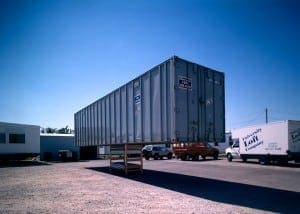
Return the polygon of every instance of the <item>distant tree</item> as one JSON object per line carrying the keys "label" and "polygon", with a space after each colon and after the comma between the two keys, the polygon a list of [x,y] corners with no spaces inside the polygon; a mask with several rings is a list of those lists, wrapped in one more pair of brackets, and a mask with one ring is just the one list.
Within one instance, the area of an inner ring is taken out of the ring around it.
{"label": "distant tree", "polygon": [[40,133],[45,133],[45,128],[41,127],[40,128]]}
{"label": "distant tree", "polygon": [[71,130],[68,125],[66,127],[62,128],[60,128],[57,132],[57,133],[64,134],[70,134],[71,132]]}
{"label": "distant tree", "polygon": [[46,129],[46,133],[56,133],[56,130],[58,129],[54,128],[47,127]]}

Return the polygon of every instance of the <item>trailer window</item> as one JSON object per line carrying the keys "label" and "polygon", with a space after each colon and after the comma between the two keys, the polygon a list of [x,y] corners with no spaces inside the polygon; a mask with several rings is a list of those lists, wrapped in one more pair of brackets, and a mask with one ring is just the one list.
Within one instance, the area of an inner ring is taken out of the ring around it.
{"label": "trailer window", "polygon": [[6,137],[5,133],[0,133],[0,143],[6,143]]}
{"label": "trailer window", "polygon": [[9,134],[9,143],[15,143],[20,144],[18,143],[23,144],[25,143],[25,134]]}

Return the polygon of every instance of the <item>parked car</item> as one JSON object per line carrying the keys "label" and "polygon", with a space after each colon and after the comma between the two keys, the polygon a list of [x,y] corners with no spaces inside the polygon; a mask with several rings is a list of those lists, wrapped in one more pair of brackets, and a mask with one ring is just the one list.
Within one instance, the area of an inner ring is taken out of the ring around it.
{"label": "parked car", "polygon": [[148,160],[151,158],[154,158],[156,160],[160,158],[161,159],[165,158],[163,157],[168,157],[166,158],[171,159],[173,155],[173,153],[171,149],[163,146],[157,145],[146,145],[142,150],[143,155],[147,161]]}
{"label": "parked car", "polygon": [[206,159],[207,156],[211,156],[212,157],[216,160],[218,159],[219,151],[218,149],[211,146],[210,144],[206,143],[179,143],[173,145],[173,151],[176,157],[181,159],[182,160],[188,160],[192,158],[192,160],[199,160],[199,156],[203,157],[202,158],[202,159]]}

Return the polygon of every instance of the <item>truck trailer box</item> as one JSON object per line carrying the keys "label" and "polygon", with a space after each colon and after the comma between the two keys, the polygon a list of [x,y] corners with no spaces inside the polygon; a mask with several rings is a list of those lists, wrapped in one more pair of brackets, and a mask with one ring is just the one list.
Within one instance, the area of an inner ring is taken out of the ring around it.
{"label": "truck trailer box", "polygon": [[234,142],[231,148],[226,149],[226,154],[229,160],[235,157],[239,157],[245,160],[249,158],[256,158],[263,162],[266,161],[277,160],[282,161],[293,160],[298,161],[300,157],[300,121],[285,120],[287,121],[282,121],[271,123],[236,129],[232,130],[232,138]]}
{"label": "truck trailer box", "polygon": [[224,142],[225,132],[225,106],[224,83],[224,73],[193,63],[175,56],[174,56],[151,69],[145,73],[91,104],[74,114],[75,134],[75,139],[76,145],[82,147],[100,145],[139,143],[145,144],[162,143],[189,142]]}

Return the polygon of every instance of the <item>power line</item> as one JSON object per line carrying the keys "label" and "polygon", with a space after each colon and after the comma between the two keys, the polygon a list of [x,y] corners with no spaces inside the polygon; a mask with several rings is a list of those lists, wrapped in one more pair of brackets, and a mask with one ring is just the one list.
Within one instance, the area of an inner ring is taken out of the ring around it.
{"label": "power line", "polygon": [[263,119],[262,114],[263,116],[263,112],[261,111],[257,113],[253,118],[249,120],[241,121],[233,123],[230,123],[231,126],[244,125],[248,125],[253,122],[260,120],[261,120]]}

